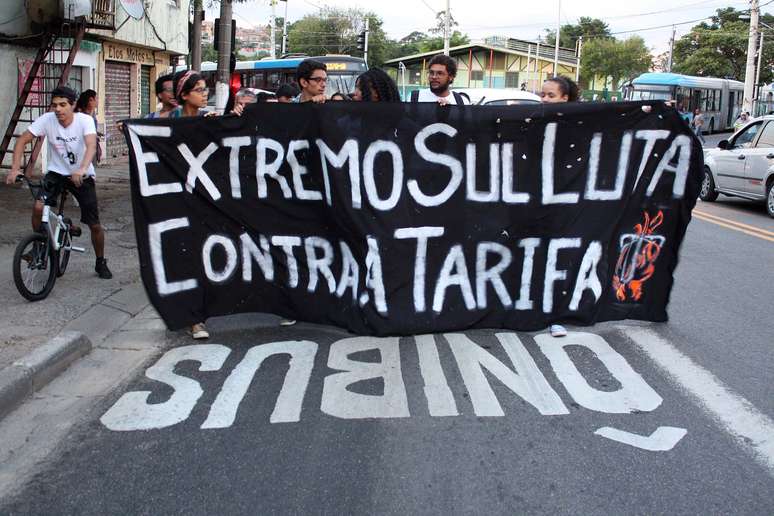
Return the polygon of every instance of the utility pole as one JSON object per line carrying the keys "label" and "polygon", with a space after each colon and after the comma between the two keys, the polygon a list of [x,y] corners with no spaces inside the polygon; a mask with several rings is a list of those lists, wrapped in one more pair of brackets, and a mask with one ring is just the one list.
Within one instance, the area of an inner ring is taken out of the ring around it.
{"label": "utility pole", "polygon": [[283,22],[283,28],[282,49],[282,53],[284,56],[287,52],[287,35],[288,37],[287,30],[288,24],[287,20],[288,14],[288,0],[284,0],[285,4],[285,8]]}
{"label": "utility pole", "polygon": [[216,90],[216,110],[219,115],[223,113],[229,97],[230,69],[231,54],[233,50],[231,46],[232,10],[232,0],[221,0],[221,6],[219,24],[218,60]]}
{"label": "utility pole", "polygon": [[558,65],[559,47],[561,24],[561,0],[558,0],[557,22],[556,26],[555,45],[554,65],[553,70],[553,75],[555,78],[558,74]]}
{"label": "utility pole", "polygon": [[192,47],[190,50],[191,54],[191,69],[199,71],[201,67],[201,30],[203,14],[202,0],[194,0]]}
{"label": "utility pole", "polygon": [[450,29],[450,0],[446,0],[446,6],[444,28],[444,55],[449,55],[450,43],[450,36],[451,38]]}
{"label": "utility pole", "polygon": [[370,21],[368,17],[366,17],[365,20],[365,28],[364,51],[364,60],[367,66],[368,62],[368,52],[369,32],[370,34],[369,27],[369,21]]}
{"label": "utility pole", "polygon": [[277,0],[271,0],[271,21],[270,32],[271,36],[270,56],[272,59],[276,59],[276,15],[275,8]]}
{"label": "utility pole", "polygon": [[583,36],[579,36],[578,42],[577,55],[577,64],[576,69],[575,80],[576,84],[579,83],[579,78],[581,63],[582,48],[583,40]]}
{"label": "utility pole", "polygon": [[760,30],[760,42],[758,51],[757,66],[756,70],[755,87],[755,100],[760,100],[759,97],[760,87],[759,89],[760,79],[760,75],[762,59],[763,47],[764,36],[764,32]]}
{"label": "utility pole", "polygon": [[539,35],[536,47],[535,72],[536,76],[535,87],[532,91],[534,94],[537,89],[541,87],[541,78],[542,68],[540,64],[540,50],[541,38]]}
{"label": "utility pole", "polygon": [[743,110],[752,113],[752,99],[754,90],[755,70],[755,56],[756,44],[758,40],[758,31],[759,11],[758,0],[751,0],[750,20],[750,24],[748,41],[747,58],[745,75],[743,101]]}
{"label": "utility pole", "polygon": [[675,39],[676,32],[676,28],[673,24],[672,30],[672,34],[670,42],[670,47],[668,57],[667,70],[665,71],[672,73],[673,56]]}

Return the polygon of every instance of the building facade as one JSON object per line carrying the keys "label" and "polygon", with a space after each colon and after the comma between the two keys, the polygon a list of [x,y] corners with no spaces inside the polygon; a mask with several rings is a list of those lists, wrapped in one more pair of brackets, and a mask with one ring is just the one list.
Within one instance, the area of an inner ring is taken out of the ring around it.
{"label": "building facade", "polygon": [[[67,24],[68,16],[61,5],[69,4],[91,10],[99,4],[101,9],[111,14],[110,23],[99,24],[105,29],[88,28],[77,53],[67,83],[78,92],[88,89],[96,90],[98,99],[97,123],[99,132],[103,134],[101,141],[103,161],[124,161],[128,153],[124,137],[116,127],[116,122],[123,119],[143,116],[157,107],[154,86],[155,79],[167,72],[171,63],[188,54],[188,38],[189,0],[157,0],[150,2],[135,0],[5,0],[0,3],[0,68],[13,73],[0,73],[0,122],[5,130],[30,66],[40,45],[35,38],[41,31],[50,29],[53,24]],[[48,58],[64,61],[66,55]]]}
{"label": "building facade", "polygon": [[[507,38],[488,38],[483,41],[450,48],[450,55],[457,63],[458,69],[454,84],[457,88],[521,88],[534,92],[539,91],[543,81],[554,74],[555,48],[541,43]],[[384,65],[396,80],[400,90],[408,95],[410,91],[428,87],[427,69],[430,59],[441,51],[433,51],[398,58],[387,61]],[[574,49],[559,48],[558,74],[575,79],[580,64]]]}

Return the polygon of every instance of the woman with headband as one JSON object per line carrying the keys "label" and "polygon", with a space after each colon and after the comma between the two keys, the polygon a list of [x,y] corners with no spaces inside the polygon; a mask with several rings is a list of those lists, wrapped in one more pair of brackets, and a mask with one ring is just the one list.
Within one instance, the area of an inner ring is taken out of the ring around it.
{"label": "woman with headband", "polygon": [[[542,103],[553,103],[576,102],[579,100],[579,89],[576,83],[570,79],[560,75],[558,75],[548,79],[543,83],[540,95]],[[567,335],[567,329],[562,325],[553,323],[550,327],[550,334],[555,337],[563,337]]]}
{"label": "woman with headband", "polygon": [[[174,76],[173,83],[173,89],[178,103],[178,107],[170,113],[169,117],[173,118],[193,116],[207,116],[203,110],[207,105],[209,91],[204,78],[196,71],[188,70],[179,72]],[[193,325],[190,329],[191,335],[193,339],[205,339],[209,338],[209,333],[203,321]]]}

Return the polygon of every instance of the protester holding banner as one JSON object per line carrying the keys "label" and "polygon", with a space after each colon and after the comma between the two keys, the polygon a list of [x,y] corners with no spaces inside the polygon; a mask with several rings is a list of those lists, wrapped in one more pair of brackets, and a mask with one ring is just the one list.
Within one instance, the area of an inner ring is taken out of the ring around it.
{"label": "protester holding banner", "polygon": [[547,103],[576,102],[579,100],[579,89],[576,83],[572,80],[564,76],[558,75],[547,80],[543,83],[540,95],[542,102]]}
{"label": "protester holding banner", "polygon": [[359,76],[356,80],[355,85],[355,89],[352,95],[352,100],[356,101],[375,102],[400,102],[401,100],[397,86],[391,77],[385,72],[378,68],[372,68]]}
{"label": "protester holding banner", "polygon": [[[542,103],[554,103],[577,102],[579,98],[579,89],[576,83],[565,76],[558,75],[544,81],[540,95]],[[549,329],[552,336],[557,337],[563,337],[567,335],[567,330],[563,325],[557,324],[552,324]]]}
{"label": "protester holding banner", "polygon": [[296,73],[296,79],[301,89],[300,94],[294,98],[292,102],[297,103],[309,102],[322,103],[326,102],[325,91],[327,80],[327,68],[324,63],[311,59],[306,59],[299,64]]}
{"label": "protester holding banner", "polygon": [[201,116],[208,114],[203,110],[207,105],[209,90],[204,79],[197,71],[191,70],[187,70],[176,73],[174,77],[173,86],[178,106],[178,108],[169,116],[173,118],[191,116]]}
{"label": "protester holding banner", "polygon": [[[203,78],[197,71],[191,70],[178,72],[174,77],[173,86],[178,107],[169,116],[172,118],[194,116],[204,116],[207,114],[202,110],[207,104],[209,91]],[[209,338],[209,333],[203,321],[191,326],[190,331],[193,339],[205,339]]]}
{"label": "protester holding banner", "polygon": [[430,88],[412,91],[410,99],[412,103],[421,102],[436,102],[441,105],[454,104],[461,105],[466,103],[463,96],[460,93],[454,92],[450,89],[456,76],[457,70],[457,66],[455,60],[443,54],[438,54],[429,61],[428,78]]}

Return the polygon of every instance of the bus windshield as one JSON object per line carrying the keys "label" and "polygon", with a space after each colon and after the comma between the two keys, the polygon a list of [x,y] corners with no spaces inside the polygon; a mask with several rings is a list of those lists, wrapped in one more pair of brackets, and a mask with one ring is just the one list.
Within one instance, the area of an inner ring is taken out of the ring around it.
{"label": "bus windshield", "polygon": [[645,100],[643,101],[652,100],[672,100],[672,96],[670,92],[666,91],[643,90],[637,89],[631,90],[631,95],[630,100],[636,101]]}
{"label": "bus windshield", "polygon": [[360,74],[354,73],[332,73],[328,72],[328,80],[326,85],[325,94],[329,97],[335,93],[340,92],[346,94],[351,94],[354,90],[356,78]]}

